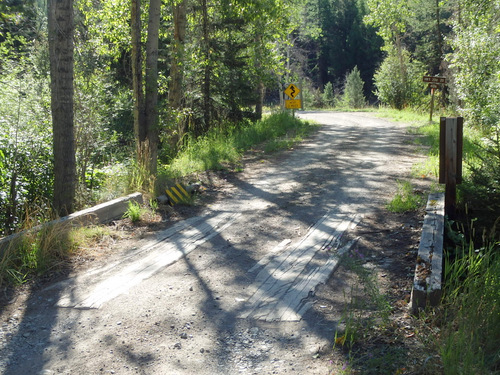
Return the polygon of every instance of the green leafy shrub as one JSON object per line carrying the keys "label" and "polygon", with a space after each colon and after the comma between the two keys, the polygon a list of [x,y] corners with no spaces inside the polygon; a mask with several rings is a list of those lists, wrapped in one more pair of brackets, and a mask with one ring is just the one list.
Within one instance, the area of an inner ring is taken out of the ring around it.
{"label": "green leafy shrub", "polygon": [[2,61],[2,81],[0,85],[0,158],[0,197],[0,235],[12,233],[21,223],[24,219],[24,207],[29,206],[38,198],[50,200],[52,193],[52,147],[50,118],[47,114],[50,101],[48,80],[41,77],[35,77],[32,66],[24,59],[17,60],[13,57],[7,57]]}
{"label": "green leafy shrub", "polygon": [[391,48],[386,58],[374,76],[377,96],[381,102],[397,109],[402,109],[411,106],[417,107],[422,104],[425,96],[425,86],[422,82],[422,78],[425,73],[425,69],[422,63],[416,60],[411,60],[409,52],[405,50],[401,51],[399,56],[395,48]]}

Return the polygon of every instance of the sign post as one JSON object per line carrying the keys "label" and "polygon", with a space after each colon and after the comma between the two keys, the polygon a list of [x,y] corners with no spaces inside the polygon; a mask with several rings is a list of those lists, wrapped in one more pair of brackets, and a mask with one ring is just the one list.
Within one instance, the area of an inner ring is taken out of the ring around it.
{"label": "sign post", "polygon": [[431,92],[430,114],[430,122],[432,122],[433,113],[434,107],[434,98],[435,90],[441,87],[441,85],[446,83],[446,78],[441,77],[425,76],[423,78],[424,83],[425,82],[429,82],[428,87],[430,88]]}
{"label": "sign post", "polygon": [[453,118],[440,117],[440,144],[439,183],[445,183],[445,213],[449,218],[454,219],[456,211],[456,185],[462,183],[462,166],[463,132],[463,117]]}

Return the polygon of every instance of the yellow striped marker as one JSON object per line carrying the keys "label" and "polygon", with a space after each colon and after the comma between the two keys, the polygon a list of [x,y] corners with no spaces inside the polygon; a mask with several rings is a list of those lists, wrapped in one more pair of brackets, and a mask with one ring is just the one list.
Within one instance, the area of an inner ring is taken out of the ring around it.
{"label": "yellow striped marker", "polygon": [[170,199],[169,199],[171,204],[173,205],[178,203],[185,202],[189,199],[190,196],[182,184],[178,183],[175,186],[170,188],[166,189],[166,192]]}

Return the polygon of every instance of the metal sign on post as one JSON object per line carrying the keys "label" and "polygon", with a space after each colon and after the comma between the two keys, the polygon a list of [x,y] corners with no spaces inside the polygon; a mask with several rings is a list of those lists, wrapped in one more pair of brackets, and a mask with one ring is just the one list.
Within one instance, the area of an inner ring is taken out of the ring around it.
{"label": "metal sign on post", "polygon": [[292,99],[288,100],[285,100],[285,108],[290,109],[300,109],[301,107],[301,100],[299,99]]}
{"label": "metal sign on post", "polygon": [[284,93],[292,99],[296,99],[294,98],[299,94],[301,90],[295,85],[294,84],[290,84],[284,91]]}
{"label": "metal sign on post", "polygon": [[285,108],[294,110],[296,109],[300,109],[302,106],[302,101],[299,99],[295,99],[297,96],[301,91],[296,85],[292,84],[290,84],[284,91],[284,93],[291,99],[285,99]]}

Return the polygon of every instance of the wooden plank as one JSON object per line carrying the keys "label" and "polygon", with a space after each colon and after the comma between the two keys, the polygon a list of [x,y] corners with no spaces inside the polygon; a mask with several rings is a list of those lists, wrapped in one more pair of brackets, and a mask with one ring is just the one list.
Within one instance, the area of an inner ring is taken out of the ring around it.
{"label": "wooden plank", "polygon": [[438,304],[440,300],[442,291],[441,290],[443,252],[444,218],[444,194],[439,193],[429,195],[426,210],[418,252],[413,285],[411,296],[411,308],[413,312],[428,305],[434,306]]}
{"label": "wooden plank", "polygon": [[455,218],[456,200],[456,187],[457,165],[457,122],[457,118],[446,118],[446,134],[445,157],[445,181],[446,185],[445,190],[445,213],[448,217],[453,219]]}
{"label": "wooden plank", "polygon": [[296,321],[301,319],[303,312],[304,314],[305,301],[319,284],[325,283],[335,270],[338,267],[341,256],[348,251],[357,243],[358,239],[350,241],[344,246],[338,250],[336,254],[332,254],[324,264],[317,267],[311,271],[308,275],[304,275],[294,287],[289,289],[289,290],[282,300],[282,305],[286,305],[286,309],[278,309],[279,320],[284,321]]}
{"label": "wooden plank", "polygon": [[317,251],[324,247],[326,242],[330,236],[328,228],[334,228],[342,223],[342,217],[340,218],[334,214],[330,216],[327,214],[313,226],[303,239],[294,249],[279,256],[277,260],[260,272],[256,279],[257,286],[256,291],[253,296],[249,299],[248,303],[254,306],[253,310],[260,308],[260,315],[264,314],[274,308],[281,295],[286,291]]}
{"label": "wooden plank", "polygon": [[445,181],[445,155],[446,133],[446,117],[441,117],[440,120],[440,124],[439,153],[439,183],[444,185]]}
{"label": "wooden plank", "polygon": [[[338,262],[334,256],[330,256],[329,252],[319,252],[328,248],[337,249],[342,241],[345,231],[358,224],[361,216],[344,214],[329,213],[316,223],[300,243],[294,248],[280,255],[276,261],[269,263],[257,276],[253,286],[254,292],[248,300],[244,310],[238,317],[243,318],[250,318],[270,321],[279,320],[300,320],[303,312],[307,310],[308,306],[306,299],[310,291],[329,276]],[[321,265],[313,268],[313,259]]]}
{"label": "wooden plank", "polygon": [[[131,288],[188,254],[200,245],[214,237],[235,222],[239,214],[224,213],[206,220],[197,221],[198,225],[191,227],[186,227],[170,236],[168,240],[164,238],[151,245],[150,243],[138,251],[144,255],[123,267],[114,269],[114,273],[96,284],[90,292],[79,293],[74,290],[62,297],[56,304],[60,307],[72,307],[82,309],[97,309],[104,303],[126,292]],[[166,233],[171,234],[168,230]]]}
{"label": "wooden plank", "polygon": [[271,250],[270,254],[269,254],[265,256],[256,263],[252,268],[248,270],[248,273],[251,273],[263,267],[267,264],[272,260],[280,253],[291,243],[291,239],[286,239],[282,241]]}
{"label": "wooden plank", "polygon": [[457,158],[456,179],[456,183],[461,185],[462,181],[462,176],[463,170],[462,170],[463,148],[463,121],[464,121],[463,117],[458,117],[457,120]]}
{"label": "wooden plank", "polygon": [[266,282],[269,284],[281,275],[287,270],[289,270],[298,259],[306,253],[310,246],[312,246],[316,243],[320,243],[323,245],[328,237],[328,233],[320,229],[325,226],[324,222],[328,218],[328,214],[322,217],[308,232],[300,242],[293,248],[279,255],[274,259],[262,270],[257,275],[254,284],[250,289],[254,289],[254,294],[248,302],[252,304],[262,298],[259,291]]}
{"label": "wooden plank", "polygon": [[[346,250],[346,246],[350,249],[355,242],[351,241],[348,244],[337,251],[337,255],[335,252],[324,254],[323,264],[319,263],[320,265],[316,267],[308,273],[302,272],[296,279],[294,283],[280,299],[279,303],[273,311],[268,315],[267,320],[278,320],[287,321],[300,319],[301,315],[299,311],[301,307],[301,301],[309,297],[310,293],[313,292],[317,285],[326,281],[338,264],[339,258]],[[356,226],[359,221],[357,219]]]}

